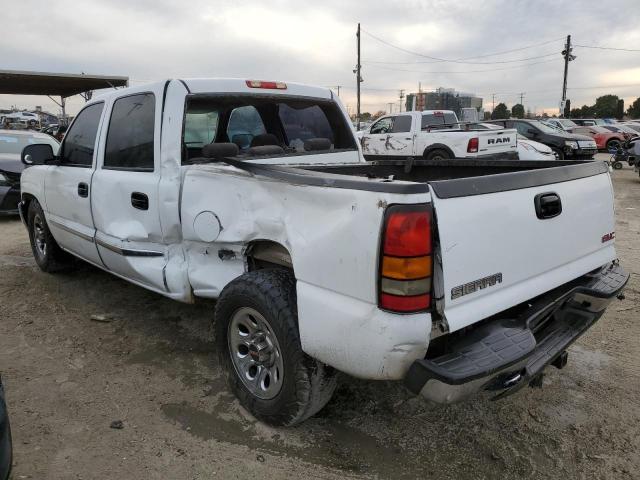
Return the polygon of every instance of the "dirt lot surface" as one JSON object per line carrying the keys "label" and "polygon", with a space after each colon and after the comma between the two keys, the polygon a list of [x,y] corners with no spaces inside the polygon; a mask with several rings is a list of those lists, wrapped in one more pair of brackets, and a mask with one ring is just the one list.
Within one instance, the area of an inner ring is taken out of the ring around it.
{"label": "dirt lot surface", "polygon": [[[363,382],[344,377],[332,402],[317,416],[296,429],[274,429],[257,422],[241,409],[224,386],[211,341],[212,302],[182,305],[141,289],[87,265],[72,273],[54,276],[39,272],[32,258],[25,230],[17,218],[0,220],[0,368],[6,387],[14,437],[14,479],[190,479],[229,478],[294,479],[305,478],[464,479],[501,478],[640,478],[640,274],[632,273],[625,300],[613,303],[603,318],[570,349],[568,366],[562,372],[550,367],[542,389],[526,389],[503,401],[469,403],[443,407],[413,397],[398,383]],[[617,214],[617,249],[624,267],[631,272],[640,272],[640,179],[627,167],[614,173]],[[106,322],[90,320],[96,314],[112,317]],[[110,428],[113,421],[121,421],[123,429]]]}

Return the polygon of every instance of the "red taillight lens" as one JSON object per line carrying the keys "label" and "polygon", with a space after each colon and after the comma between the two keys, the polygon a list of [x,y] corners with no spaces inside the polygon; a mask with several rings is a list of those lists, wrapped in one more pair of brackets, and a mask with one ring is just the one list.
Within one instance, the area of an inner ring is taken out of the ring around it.
{"label": "red taillight lens", "polygon": [[467,152],[470,153],[477,153],[479,148],[479,140],[478,136],[473,138],[469,139],[468,143]]}
{"label": "red taillight lens", "polygon": [[379,293],[379,306],[386,310],[402,313],[420,312],[429,309],[431,302],[432,253],[431,232],[431,211],[427,205],[396,205],[388,208],[385,215],[380,264]]}
{"label": "red taillight lens", "polygon": [[391,207],[387,214],[383,250],[385,255],[401,257],[411,257],[425,255],[431,253],[430,220],[430,216],[429,211],[425,210],[417,211],[408,211],[398,210],[397,207]]}
{"label": "red taillight lens", "polygon": [[429,308],[430,304],[430,295],[428,294],[413,296],[398,296],[381,293],[380,298],[380,307],[381,307],[387,310],[406,313],[423,311]]}
{"label": "red taillight lens", "polygon": [[286,83],[282,82],[268,81],[250,80],[246,80],[246,85],[251,88],[274,89],[287,89]]}

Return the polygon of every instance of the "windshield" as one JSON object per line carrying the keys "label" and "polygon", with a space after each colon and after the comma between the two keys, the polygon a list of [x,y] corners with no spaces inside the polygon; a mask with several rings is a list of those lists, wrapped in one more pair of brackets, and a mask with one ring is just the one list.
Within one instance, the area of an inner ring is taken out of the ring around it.
{"label": "windshield", "polygon": [[531,125],[537,128],[543,132],[552,134],[556,134],[558,133],[558,129],[550,126],[545,123],[541,121],[534,120],[530,120],[532,121],[529,121]]}
{"label": "windshield", "polygon": [[319,154],[350,150],[357,150],[351,128],[337,104],[329,100],[260,95],[222,96],[201,94],[190,97],[186,108],[183,141],[184,145],[183,162],[202,157],[202,149],[205,145],[213,143],[234,143],[242,156],[249,157],[264,155],[261,150],[257,150],[253,147],[271,146],[271,154],[279,157],[307,153]]}
{"label": "windshield", "polygon": [[562,119],[556,121],[566,128],[571,128],[576,126],[578,125],[574,122],[570,120]]}
{"label": "windshield", "polygon": [[47,144],[51,145],[55,155],[58,152],[59,144],[56,140],[50,137],[21,134],[0,133],[0,154],[15,154],[20,155],[25,146],[32,144]]}

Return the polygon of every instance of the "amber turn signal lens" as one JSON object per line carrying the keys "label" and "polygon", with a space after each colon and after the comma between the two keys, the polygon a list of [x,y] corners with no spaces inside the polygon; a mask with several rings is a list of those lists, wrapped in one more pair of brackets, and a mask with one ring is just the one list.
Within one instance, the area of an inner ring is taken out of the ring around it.
{"label": "amber turn signal lens", "polygon": [[432,261],[431,256],[426,256],[409,258],[405,257],[394,257],[384,256],[382,264],[382,276],[389,278],[403,280],[424,278],[430,276],[432,271]]}

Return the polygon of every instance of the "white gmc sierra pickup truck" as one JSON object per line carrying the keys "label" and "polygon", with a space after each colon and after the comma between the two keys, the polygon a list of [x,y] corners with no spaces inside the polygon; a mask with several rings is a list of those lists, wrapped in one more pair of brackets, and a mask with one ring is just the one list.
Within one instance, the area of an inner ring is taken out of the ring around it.
{"label": "white gmc sierra pickup truck", "polygon": [[546,365],[564,366],[567,347],[593,324],[629,278],[616,261],[612,186],[605,162],[549,162],[415,161],[409,169],[403,161],[365,162],[344,108],[328,89],[286,83],[229,79],[173,80],[115,91],[90,100],[77,115],[55,157],[49,145],[29,145],[22,151],[21,215],[29,233],[35,261],[45,273],[72,267],[71,254],[129,281],[176,300],[192,303],[196,297],[216,298],[214,331],[217,351],[233,392],[256,417],[274,425],[293,425],[316,413],[332,397],[338,370],[360,378],[403,380],[410,390],[436,402],[453,402],[479,392],[499,398],[541,378]]}
{"label": "white gmc sierra pickup truck", "polygon": [[439,160],[457,158],[465,158],[518,159],[517,142],[517,133],[515,129],[475,129],[473,124],[461,126],[454,111],[410,111],[381,117],[367,129],[358,133],[365,159],[372,160],[386,158],[392,159],[405,158],[418,158],[428,160]]}

